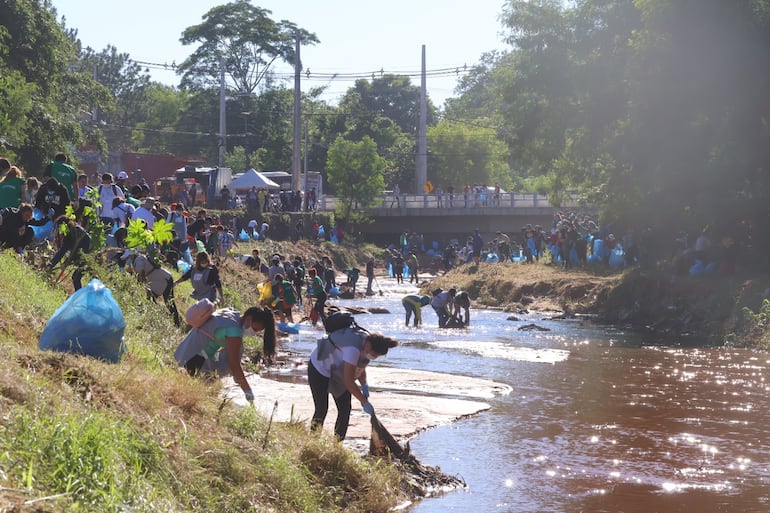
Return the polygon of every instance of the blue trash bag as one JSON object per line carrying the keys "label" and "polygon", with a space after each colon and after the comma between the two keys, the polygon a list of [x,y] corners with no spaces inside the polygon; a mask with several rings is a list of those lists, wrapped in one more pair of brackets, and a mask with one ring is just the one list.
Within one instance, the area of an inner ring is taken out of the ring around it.
{"label": "blue trash bag", "polygon": [[390,264],[388,264],[388,274],[389,278],[393,278],[394,276],[392,263]]}
{"label": "blue trash bag", "polygon": [[410,270],[408,265],[406,264],[405,263],[403,270],[403,277],[408,278],[409,278],[410,274]]}
{"label": "blue trash bag", "polygon": [[612,269],[616,269],[622,267],[625,263],[625,256],[623,248],[616,248],[612,250],[609,259],[609,267]]}
{"label": "blue trash bag", "polygon": [[[49,220],[47,223],[41,226],[31,226],[34,234],[34,240],[39,241],[44,240],[50,237],[53,229],[53,221]],[[38,220],[42,219],[44,216],[36,207],[33,211],[33,219]]]}
{"label": "blue trash bag", "polygon": [[118,362],[126,350],[124,338],[126,323],[119,305],[108,288],[99,279],[92,279],[90,283],[73,294],[60,306],[46,324],[38,343],[39,349],[86,355],[105,360],[112,363]]}
{"label": "blue trash bag", "polygon": [[337,244],[339,243],[338,239],[336,235],[332,235],[330,238],[330,241],[333,243]]}
{"label": "blue trash bag", "polygon": [[325,230],[324,225],[320,225],[318,229],[317,234],[318,238],[324,238],[325,236]]}
{"label": "blue trash bag", "polygon": [[339,296],[340,292],[340,290],[338,286],[335,286],[330,288],[329,293],[328,292],[329,297],[335,298]]}
{"label": "blue trash bag", "polygon": [[184,274],[185,273],[190,270],[191,266],[189,263],[182,259],[177,260],[177,267],[178,271]]}
{"label": "blue trash bag", "polygon": [[249,234],[244,230],[246,229],[242,229],[239,234],[239,240],[243,242],[251,240],[250,239]]}
{"label": "blue trash bag", "polygon": [[575,265],[579,265],[580,261],[579,257],[575,248],[571,248],[569,255],[569,260],[570,264]]}
{"label": "blue trash bag", "polygon": [[698,259],[694,263],[689,270],[689,274],[694,276],[704,274],[706,271],[706,266],[702,260]]}
{"label": "blue trash bag", "polygon": [[488,263],[495,263],[499,262],[499,256],[495,253],[488,253],[486,256],[485,261]]}
{"label": "blue trash bag", "polygon": [[188,247],[185,251],[182,256],[183,260],[191,266],[194,262],[193,257],[192,257],[190,248]]}
{"label": "blue trash bag", "polygon": [[594,239],[593,244],[593,248],[592,253],[597,259],[602,260],[609,256],[609,251],[604,245],[604,239]]}
{"label": "blue trash bag", "polygon": [[299,323],[277,322],[276,325],[276,329],[282,332],[290,334],[299,334]]}

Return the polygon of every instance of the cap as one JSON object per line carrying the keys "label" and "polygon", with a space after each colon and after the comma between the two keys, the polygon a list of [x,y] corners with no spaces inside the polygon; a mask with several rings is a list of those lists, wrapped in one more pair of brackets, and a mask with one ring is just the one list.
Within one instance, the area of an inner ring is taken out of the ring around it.
{"label": "cap", "polygon": [[128,174],[124,171],[118,172],[117,179],[126,179],[128,178]]}

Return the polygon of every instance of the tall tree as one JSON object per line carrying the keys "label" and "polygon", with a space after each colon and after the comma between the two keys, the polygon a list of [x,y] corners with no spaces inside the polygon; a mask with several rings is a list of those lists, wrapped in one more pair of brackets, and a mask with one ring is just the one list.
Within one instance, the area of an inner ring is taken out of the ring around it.
{"label": "tall tree", "polygon": [[458,190],[466,184],[484,184],[491,185],[498,181],[504,188],[513,183],[508,170],[506,145],[496,137],[495,129],[486,127],[479,123],[464,122],[444,120],[428,130],[429,163],[428,175],[432,182],[445,188],[451,184]]}
{"label": "tall tree", "polygon": [[377,146],[371,138],[365,137],[359,142],[352,142],[340,137],[329,148],[328,155],[327,170],[329,182],[341,204],[337,207],[337,213],[342,221],[346,224],[355,220],[353,214],[354,205],[361,208],[371,205],[382,191],[384,187],[383,172],[387,163],[377,152]]}
{"label": "tall tree", "polygon": [[[93,107],[107,105],[109,101],[108,91],[93,81],[91,74],[82,72],[77,65],[78,52],[75,34],[67,32],[62,24],[57,22],[55,12],[48,2],[33,0],[1,0],[0,5],[0,66],[12,77],[20,80],[19,86],[30,94],[29,108],[23,110],[23,118],[13,120],[17,125],[25,128],[23,135],[17,132],[14,137],[1,137],[16,155],[19,163],[31,174],[40,173],[46,163],[56,151],[70,148],[89,139],[98,145],[103,143],[100,131],[90,122]],[[0,111],[0,119],[9,114]]]}
{"label": "tall tree", "polygon": [[253,94],[276,60],[282,60],[294,65],[295,59],[295,35],[299,34],[303,45],[319,43],[316,35],[286,20],[276,22],[269,17],[272,11],[251,5],[250,0],[237,0],[228,4],[213,7],[203,17],[203,22],[185,29],[180,40],[185,45],[200,43],[198,47],[179,67],[183,87],[203,88],[214,87],[219,84],[220,70],[220,59],[224,58],[224,65],[235,91],[240,94]]}
{"label": "tall tree", "polygon": [[[388,118],[394,123],[405,133],[416,136],[418,119],[420,94],[420,88],[412,84],[409,77],[400,75],[386,74],[379,77],[374,77],[371,81],[362,79],[357,80],[352,88],[348,89],[340,104],[353,115],[352,123],[362,125],[371,124],[373,120],[380,118]],[[434,124],[436,109],[428,97],[428,109],[427,124]]]}
{"label": "tall tree", "polygon": [[92,73],[95,80],[107,88],[114,100],[111,108],[97,113],[99,121],[105,123],[107,140],[111,150],[119,151],[133,149],[130,136],[132,128],[146,119],[148,115],[147,88],[150,82],[149,74],[131,59],[127,53],[119,53],[116,47],[109,45],[99,53],[88,47],[81,52],[80,62],[83,71]]}

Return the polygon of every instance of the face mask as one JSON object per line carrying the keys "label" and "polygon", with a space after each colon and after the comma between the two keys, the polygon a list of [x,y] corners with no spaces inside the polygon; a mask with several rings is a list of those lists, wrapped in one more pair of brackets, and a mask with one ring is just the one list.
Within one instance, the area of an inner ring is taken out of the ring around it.
{"label": "face mask", "polygon": [[368,360],[372,361],[378,358],[380,356],[378,355],[374,355],[366,351],[365,356]]}
{"label": "face mask", "polygon": [[244,329],[243,332],[243,336],[248,337],[252,337],[256,336],[256,332],[251,326],[249,327]]}

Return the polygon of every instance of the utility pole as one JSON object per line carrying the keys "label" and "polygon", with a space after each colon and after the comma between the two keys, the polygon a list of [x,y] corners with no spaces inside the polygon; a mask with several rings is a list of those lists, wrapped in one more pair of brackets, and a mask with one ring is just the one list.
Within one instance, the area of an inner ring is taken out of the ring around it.
{"label": "utility pole", "polygon": [[423,186],[427,180],[427,136],[426,132],[427,114],[426,87],[426,46],[422,44],[422,61],[421,76],[420,99],[418,126],[416,162],[416,173],[415,175],[417,187],[416,194],[421,194]]}
{"label": "utility pole", "polygon": [[219,125],[219,142],[218,165],[220,168],[224,166],[224,160],[226,149],[226,108],[225,85],[225,69],[224,56],[220,56],[220,82]]}
{"label": "utility pole", "polygon": [[293,135],[292,175],[292,190],[296,191],[300,189],[300,182],[301,162],[300,158],[302,130],[301,121],[301,103],[300,74],[301,70],[300,47],[300,35],[298,31],[295,36],[295,69],[294,92],[294,112]]}

